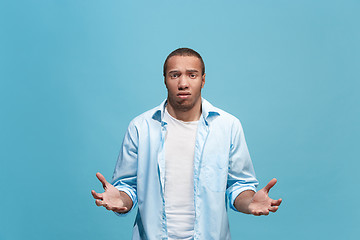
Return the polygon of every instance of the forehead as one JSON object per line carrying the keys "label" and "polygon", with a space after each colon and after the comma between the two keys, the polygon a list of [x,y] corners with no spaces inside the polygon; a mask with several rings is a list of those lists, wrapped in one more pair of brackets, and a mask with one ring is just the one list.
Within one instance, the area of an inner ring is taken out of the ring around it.
{"label": "forehead", "polygon": [[202,66],[200,59],[194,56],[174,56],[170,58],[169,57],[167,64],[167,72],[171,71],[172,70],[179,70],[179,71],[192,69],[193,70],[197,70],[201,72]]}

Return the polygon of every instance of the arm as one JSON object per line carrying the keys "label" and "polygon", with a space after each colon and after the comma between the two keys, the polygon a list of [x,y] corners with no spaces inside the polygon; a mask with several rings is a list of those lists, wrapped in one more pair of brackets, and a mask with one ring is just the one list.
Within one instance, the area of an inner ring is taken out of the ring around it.
{"label": "arm", "polygon": [[244,133],[240,122],[237,118],[233,123],[231,133],[231,142],[229,154],[229,164],[228,175],[227,188],[226,192],[230,202],[230,206],[233,210],[247,213],[246,204],[244,208],[243,205],[245,204],[240,204],[236,203],[235,199],[242,199],[241,203],[242,202],[247,200],[251,194],[255,193],[258,182],[255,176],[255,172],[253,166],[248,150],[246,143]]}
{"label": "arm", "polygon": [[132,121],[128,128],[124,138],[118,159],[115,168],[112,180],[112,184],[106,181],[104,177],[99,173],[95,174],[103,185],[105,192],[100,194],[92,190],[92,195],[96,200],[95,202],[97,206],[102,206],[109,210],[113,211],[119,215],[122,215],[128,212],[135,207],[137,200],[137,160],[138,138],[136,129]]}
{"label": "arm", "polygon": [[258,184],[246,143],[244,133],[240,121],[238,120],[234,122],[232,130],[233,133],[232,137],[232,141],[229,158],[229,164],[228,187],[227,192],[231,204],[230,205],[232,209],[248,214],[252,214],[258,216],[263,215],[267,215],[271,212],[276,212],[282,200],[281,199],[275,200],[269,198],[268,194],[270,189],[276,184],[277,180],[273,179],[262,189],[256,192],[256,187]]}
{"label": "arm", "polygon": [[129,125],[129,126],[123,140],[122,146],[117,161],[114,171],[112,179],[112,185],[121,192],[127,195],[124,196],[131,198],[132,206],[129,210],[133,209],[137,203],[137,172],[138,156],[138,152],[139,138],[137,129],[133,120]]}
{"label": "arm", "polygon": [[257,192],[251,191],[245,191],[239,194],[236,198],[234,204],[235,208],[239,211],[248,214],[252,214],[256,216],[267,215],[271,212],[277,212],[278,208],[282,201],[282,199],[274,200],[269,198],[268,194],[270,189],[275,185],[277,181],[276,179],[272,179],[264,188]]}

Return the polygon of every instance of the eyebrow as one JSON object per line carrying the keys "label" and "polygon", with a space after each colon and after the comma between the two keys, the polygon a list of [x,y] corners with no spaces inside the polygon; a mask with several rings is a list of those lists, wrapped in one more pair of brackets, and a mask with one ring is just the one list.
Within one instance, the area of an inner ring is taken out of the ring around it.
{"label": "eyebrow", "polygon": [[188,70],[185,71],[191,73],[195,73],[200,72],[198,70],[194,69],[190,69]]}
{"label": "eyebrow", "polygon": [[[194,69],[190,69],[186,70],[186,72],[191,73],[195,73],[200,72],[198,70]],[[169,74],[172,73],[178,73],[181,71],[177,70],[173,70],[168,72]]]}

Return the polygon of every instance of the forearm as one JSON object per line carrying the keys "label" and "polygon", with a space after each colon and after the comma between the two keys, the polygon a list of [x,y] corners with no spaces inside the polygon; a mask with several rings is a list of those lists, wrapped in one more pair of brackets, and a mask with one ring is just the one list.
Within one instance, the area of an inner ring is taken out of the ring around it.
{"label": "forearm", "polygon": [[126,212],[130,211],[131,207],[132,209],[133,202],[131,198],[130,199],[129,195],[122,191],[120,191],[119,190],[121,199],[123,202],[123,206],[127,208],[127,211]]}
{"label": "forearm", "polygon": [[249,204],[250,204],[253,197],[255,193],[254,191],[250,190],[246,190],[241,193],[236,197],[234,202],[234,206],[237,210],[246,214],[251,214],[250,210],[249,209]]}

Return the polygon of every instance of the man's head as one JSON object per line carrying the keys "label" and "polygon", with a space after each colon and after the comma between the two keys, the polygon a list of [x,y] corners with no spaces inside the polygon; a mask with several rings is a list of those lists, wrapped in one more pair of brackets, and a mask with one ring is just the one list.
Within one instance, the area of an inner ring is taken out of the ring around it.
{"label": "man's head", "polygon": [[204,63],[200,55],[192,49],[185,48],[181,48],[172,52],[167,58],[164,65],[164,79],[166,87],[168,91],[168,102],[172,110],[180,112],[188,112],[197,109],[200,111],[201,103],[201,90],[205,83]]}
{"label": "man's head", "polygon": [[203,60],[200,54],[194,50],[189,48],[179,48],[175,50],[168,55],[164,63],[163,70],[163,75],[166,79],[167,64],[169,59],[174,56],[192,56],[196,57],[200,60],[201,64],[202,74],[203,76],[205,73],[205,65]]}

